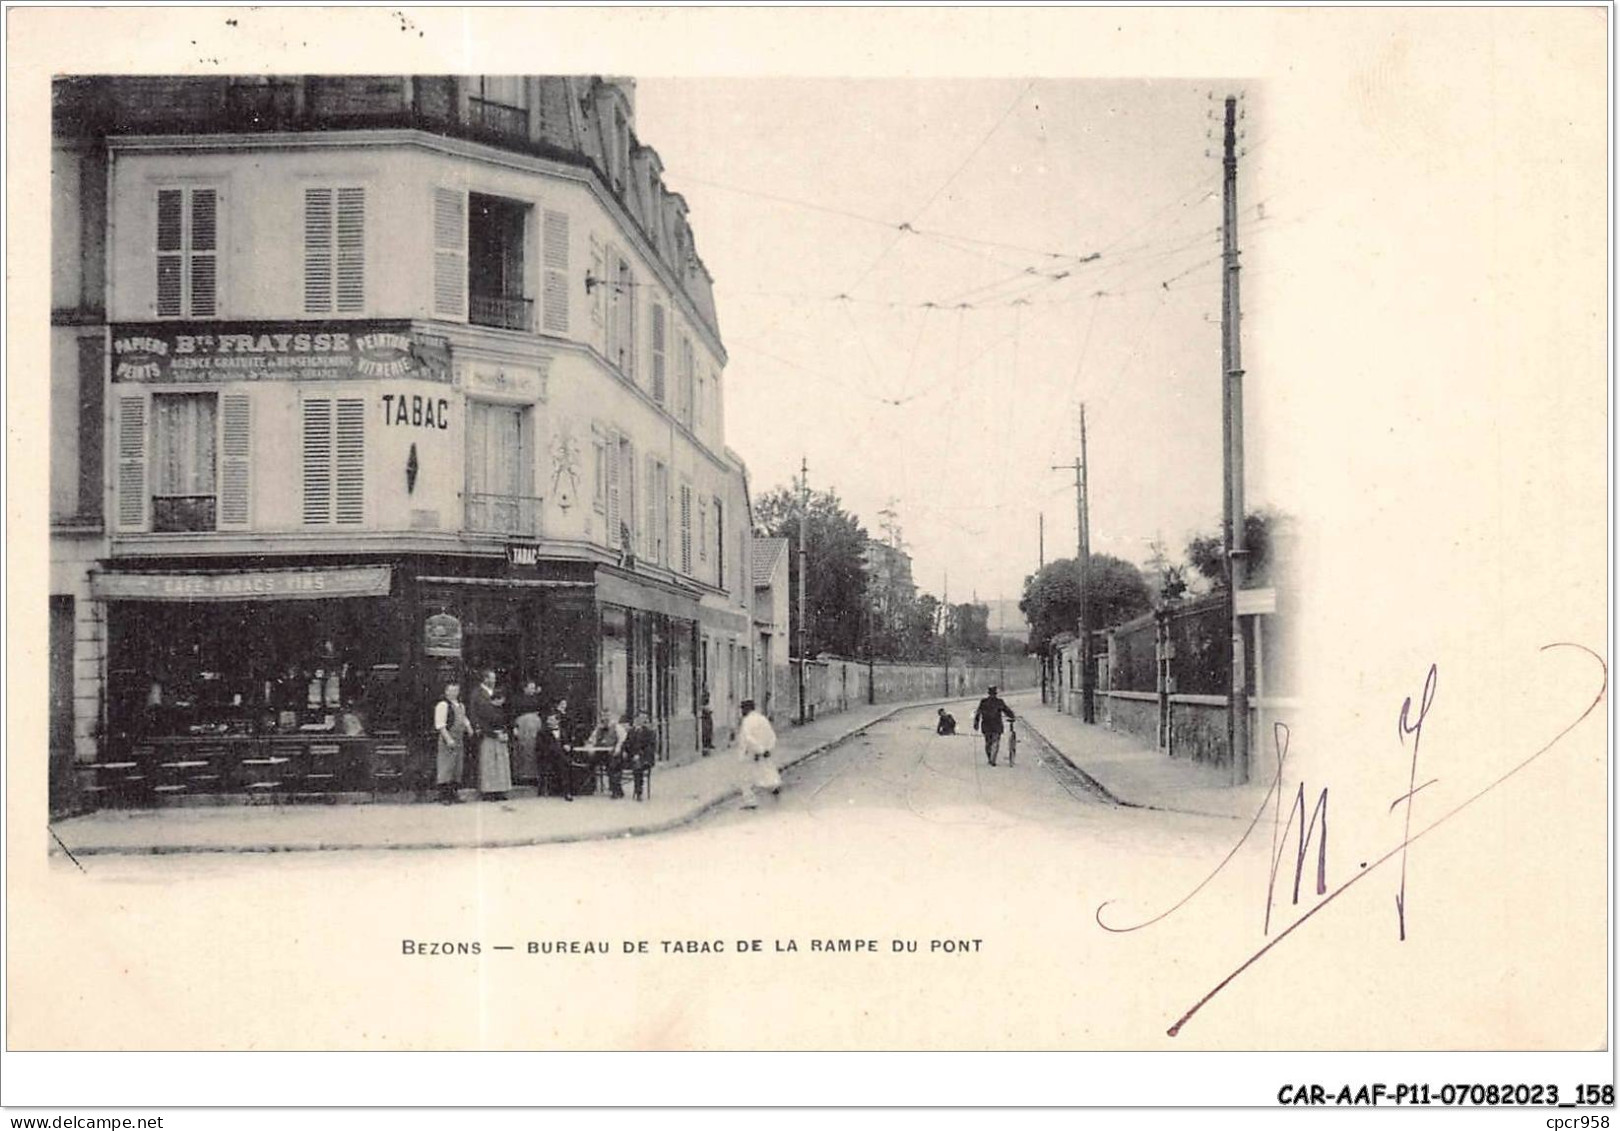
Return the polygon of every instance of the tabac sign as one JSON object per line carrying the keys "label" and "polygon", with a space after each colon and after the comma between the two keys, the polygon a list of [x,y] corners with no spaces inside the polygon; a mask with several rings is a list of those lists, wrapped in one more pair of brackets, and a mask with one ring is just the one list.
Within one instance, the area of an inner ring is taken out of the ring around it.
{"label": "tabac sign", "polygon": [[118,324],[112,327],[112,381],[117,382],[171,383],[272,380],[414,379],[450,383],[449,343],[443,337],[416,332],[409,321],[347,321],[339,322],[165,323]]}

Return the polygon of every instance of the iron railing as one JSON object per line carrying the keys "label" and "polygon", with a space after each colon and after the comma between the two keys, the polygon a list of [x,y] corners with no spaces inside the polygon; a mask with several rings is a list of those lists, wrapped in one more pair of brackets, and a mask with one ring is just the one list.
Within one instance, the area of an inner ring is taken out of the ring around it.
{"label": "iron railing", "polygon": [[533,537],[540,535],[540,498],[531,496],[478,493],[467,493],[466,498],[466,528],[469,532],[517,535]]}
{"label": "iron railing", "polygon": [[482,295],[474,293],[469,295],[469,322],[477,325],[528,332],[533,330],[533,315],[534,303],[532,299],[512,296]]}
{"label": "iron railing", "polygon": [[528,138],[528,110],[469,96],[468,103],[469,124],[476,128],[505,136]]}
{"label": "iron railing", "polygon": [[216,527],[216,497],[212,495],[174,495],[160,496],[154,495],[152,499],[153,517],[153,531],[158,532],[195,532],[214,531]]}

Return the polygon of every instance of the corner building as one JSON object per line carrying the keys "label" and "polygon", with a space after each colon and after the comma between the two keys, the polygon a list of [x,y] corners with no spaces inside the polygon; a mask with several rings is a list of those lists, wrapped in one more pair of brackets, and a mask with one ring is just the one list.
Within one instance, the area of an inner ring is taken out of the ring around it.
{"label": "corner building", "polygon": [[664,189],[658,155],[635,139],[633,81],[559,76],[349,76],[257,79],[106,77],[58,83],[57,130],[105,153],[106,320],[104,349],[75,345],[75,358],[105,358],[106,537],[82,587],[105,630],[99,739],[76,750],[79,783],[102,804],[139,804],[211,793],[324,796],[416,791],[432,781],[432,707],[444,684],[492,666],[509,692],[532,675],[549,701],[565,697],[580,737],[601,713],[645,712],[658,728],[662,758],[698,757],[707,700],[716,744],[725,741],[750,690],[752,573],[746,469],[724,443],[722,347],[708,274],[696,253],[682,198]]}

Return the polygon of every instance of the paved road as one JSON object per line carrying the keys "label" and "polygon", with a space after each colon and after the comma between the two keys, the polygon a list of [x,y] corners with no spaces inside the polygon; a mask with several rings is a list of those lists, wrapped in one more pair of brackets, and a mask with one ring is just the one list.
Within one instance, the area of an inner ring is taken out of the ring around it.
{"label": "paved road", "polygon": [[[896,809],[930,822],[1002,825],[1011,822],[1066,823],[1084,819],[1086,809],[1107,803],[1064,762],[1026,733],[1020,736],[1018,762],[1008,765],[1005,737],[998,765],[992,768],[984,758],[982,738],[970,731],[952,736],[935,735],[933,709],[921,709],[892,716],[851,740],[786,772],[784,794],[757,814],[731,810],[712,819],[712,823],[732,823],[769,818],[773,810],[784,816],[822,819],[855,809]],[[964,729],[971,725],[971,708],[953,710]]]}

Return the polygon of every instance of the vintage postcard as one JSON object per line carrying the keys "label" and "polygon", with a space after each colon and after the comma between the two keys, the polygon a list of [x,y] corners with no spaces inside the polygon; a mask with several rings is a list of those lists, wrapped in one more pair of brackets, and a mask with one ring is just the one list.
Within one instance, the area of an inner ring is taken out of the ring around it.
{"label": "vintage postcard", "polygon": [[[547,9],[12,8],[8,28],[8,551],[6,1048],[38,1068],[28,1103],[972,1103],[1547,1107],[1612,1105],[1608,558],[1608,9]],[[604,1055],[540,1090],[507,1072],[469,1101],[437,1074],[368,1066],[332,1083],[209,1069],[174,1093],[119,1053],[298,1052],[1028,1053],[992,1080],[913,1059],[892,1075],[755,1083],[712,1059],[604,1088],[626,1062]]]}

